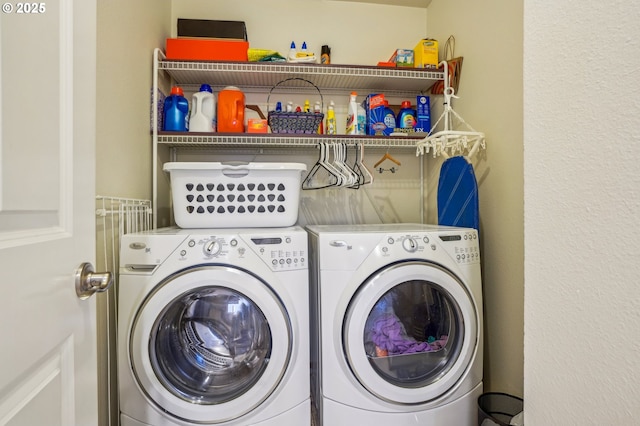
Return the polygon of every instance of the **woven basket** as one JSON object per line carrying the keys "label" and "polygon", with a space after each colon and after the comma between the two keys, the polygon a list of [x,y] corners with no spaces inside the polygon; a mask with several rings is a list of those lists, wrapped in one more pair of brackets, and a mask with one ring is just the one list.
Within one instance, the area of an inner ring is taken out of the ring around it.
{"label": "woven basket", "polygon": [[268,117],[268,123],[272,133],[299,134],[317,134],[320,125],[324,117],[323,112],[285,112],[271,111],[270,104],[270,97],[272,92],[280,85],[288,81],[295,80],[299,80],[307,83],[313,86],[319,93],[321,99],[322,111],[324,106],[322,94],[317,86],[310,81],[300,78],[295,77],[283,80],[279,82],[271,88],[267,99]]}

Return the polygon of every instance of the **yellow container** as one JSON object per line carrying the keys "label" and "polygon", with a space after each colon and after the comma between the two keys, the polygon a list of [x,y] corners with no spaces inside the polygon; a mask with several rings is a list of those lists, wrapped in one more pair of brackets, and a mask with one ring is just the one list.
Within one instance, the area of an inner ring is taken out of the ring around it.
{"label": "yellow container", "polygon": [[437,40],[431,39],[423,39],[414,47],[414,66],[417,68],[437,68],[439,63],[438,58],[438,44]]}

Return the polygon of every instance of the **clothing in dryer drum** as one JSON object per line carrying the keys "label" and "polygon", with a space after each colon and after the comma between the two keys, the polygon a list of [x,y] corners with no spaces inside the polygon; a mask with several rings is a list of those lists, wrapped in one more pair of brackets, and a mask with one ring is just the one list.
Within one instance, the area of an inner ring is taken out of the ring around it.
{"label": "clothing in dryer drum", "polygon": [[400,387],[415,388],[430,385],[445,374],[458,357],[462,346],[462,332],[460,308],[447,292],[433,282],[414,280],[397,285],[385,293],[374,306],[366,320],[363,343],[372,368],[388,382]]}
{"label": "clothing in dryer drum", "polygon": [[179,398],[201,404],[217,404],[231,400],[247,391],[258,381],[267,366],[271,352],[271,334],[268,323],[263,313],[252,301],[242,294],[229,288],[212,286],[192,290],[173,300],[160,314],[154,324],[150,338],[150,356],[153,368],[162,385]]}

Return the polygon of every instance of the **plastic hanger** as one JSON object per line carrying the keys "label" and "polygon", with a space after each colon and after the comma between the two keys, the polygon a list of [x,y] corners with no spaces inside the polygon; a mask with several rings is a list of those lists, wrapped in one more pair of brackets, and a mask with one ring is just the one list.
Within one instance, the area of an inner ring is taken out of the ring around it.
{"label": "plastic hanger", "polygon": [[355,148],[355,161],[352,169],[357,173],[358,177],[358,186],[372,183],[374,178],[364,163],[364,145],[360,143],[356,143]]}
{"label": "plastic hanger", "polygon": [[346,144],[342,143],[334,143],[332,144],[334,155],[334,160],[333,162],[337,169],[343,174],[345,178],[342,186],[351,187],[357,183],[358,179],[358,175],[351,167],[346,164]]}
{"label": "plastic hanger", "polygon": [[[324,142],[318,144],[319,152],[319,156],[317,161],[302,182],[302,190],[320,189],[338,185],[341,185],[343,180],[342,174],[331,165],[328,161],[327,145]],[[326,176],[324,179],[320,176],[322,171],[326,172]]]}
{"label": "plastic hanger", "polygon": [[[480,147],[485,148],[485,136],[483,132],[478,132],[465,122],[463,118],[452,109],[451,104],[452,98],[459,98],[455,95],[455,91],[450,85],[447,62],[445,60],[439,64],[444,67],[444,88],[443,92],[444,100],[444,110],[430,131],[428,136],[417,143],[417,155],[428,153],[430,149],[433,149],[433,156],[441,155],[448,159],[451,153],[468,151],[467,157],[470,158],[476,154]],[[467,131],[451,130],[451,123],[453,116],[467,127]],[[432,133],[439,123],[444,118],[444,130]]]}

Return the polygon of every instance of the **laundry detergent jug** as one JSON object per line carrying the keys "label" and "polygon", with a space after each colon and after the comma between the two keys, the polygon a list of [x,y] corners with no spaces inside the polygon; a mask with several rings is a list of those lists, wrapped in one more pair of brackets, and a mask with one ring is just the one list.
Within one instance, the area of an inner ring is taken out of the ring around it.
{"label": "laundry detergent jug", "polygon": [[216,132],[215,100],[211,86],[207,84],[202,84],[199,92],[194,93],[192,97],[191,110],[189,122],[189,132]]}
{"label": "laundry detergent jug", "polygon": [[218,132],[225,132],[240,133],[245,131],[244,121],[245,107],[245,95],[241,90],[233,86],[228,86],[221,90],[218,95],[217,112],[217,126]]}

